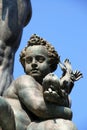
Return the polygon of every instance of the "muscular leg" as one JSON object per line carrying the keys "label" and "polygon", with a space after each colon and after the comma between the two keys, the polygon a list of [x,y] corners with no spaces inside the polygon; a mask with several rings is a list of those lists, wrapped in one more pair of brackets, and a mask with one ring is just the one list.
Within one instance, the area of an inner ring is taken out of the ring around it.
{"label": "muscular leg", "polygon": [[0,95],[2,95],[4,90],[9,86],[12,81],[13,77],[13,71],[14,61],[15,53],[19,46],[23,30],[23,27],[27,25],[29,22],[31,18],[32,11],[31,7],[31,3],[30,0],[0,0]]}
{"label": "muscular leg", "polygon": [[5,100],[4,98],[0,97],[0,128],[1,126],[0,130],[1,130],[2,127],[2,130],[16,130],[15,127],[15,121],[13,112],[10,106]]}

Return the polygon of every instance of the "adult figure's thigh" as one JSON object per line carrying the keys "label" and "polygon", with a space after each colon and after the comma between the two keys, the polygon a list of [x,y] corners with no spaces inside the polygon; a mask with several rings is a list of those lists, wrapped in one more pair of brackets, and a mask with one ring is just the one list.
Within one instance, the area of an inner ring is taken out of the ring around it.
{"label": "adult figure's thigh", "polygon": [[4,98],[0,97],[0,130],[15,130],[15,120],[13,111],[11,107]]}

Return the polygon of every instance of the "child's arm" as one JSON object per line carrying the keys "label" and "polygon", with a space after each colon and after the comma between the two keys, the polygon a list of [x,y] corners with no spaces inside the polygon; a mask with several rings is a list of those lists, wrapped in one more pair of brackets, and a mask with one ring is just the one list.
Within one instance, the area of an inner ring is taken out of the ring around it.
{"label": "child's arm", "polygon": [[18,79],[16,80],[15,85],[17,85],[13,87],[16,87],[18,96],[20,101],[26,106],[28,110],[35,114],[37,116],[44,119],[53,118],[58,118],[71,119],[72,117],[72,113],[70,109],[66,107],[62,106],[59,106],[55,104],[46,102],[44,99],[43,94],[43,90],[42,86],[35,81],[32,77],[25,75],[27,76],[22,76]]}

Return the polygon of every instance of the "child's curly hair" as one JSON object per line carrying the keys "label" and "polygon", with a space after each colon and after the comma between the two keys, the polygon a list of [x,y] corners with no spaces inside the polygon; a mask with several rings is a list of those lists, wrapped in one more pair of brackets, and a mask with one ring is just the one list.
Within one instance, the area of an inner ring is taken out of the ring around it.
{"label": "child's curly hair", "polygon": [[50,66],[51,70],[51,72],[55,71],[57,67],[58,62],[59,64],[60,58],[58,55],[57,51],[55,51],[55,48],[49,43],[44,39],[40,37],[35,34],[34,34],[30,37],[30,41],[29,39],[27,46],[21,51],[20,56],[20,61],[25,71],[25,57],[26,51],[29,46],[40,45],[44,46],[47,50],[48,51],[49,61]]}

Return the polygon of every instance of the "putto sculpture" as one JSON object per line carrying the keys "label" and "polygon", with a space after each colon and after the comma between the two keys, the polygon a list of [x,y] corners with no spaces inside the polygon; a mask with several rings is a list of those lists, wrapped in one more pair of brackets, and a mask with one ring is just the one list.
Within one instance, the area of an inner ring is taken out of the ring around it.
{"label": "putto sculpture", "polygon": [[[27,45],[22,51],[20,55],[20,61],[23,66],[24,70],[26,74],[21,76],[12,82],[8,89],[4,92],[4,97],[2,98],[1,96],[0,101],[0,115],[1,113],[0,121],[0,125],[3,130],[77,130],[76,126],[75,126],[71,120],[72,120],[72,112],[70,107],[71,105],[69,98],[69,95],[73,87],[75,81],[79,80],[82,76],[82,72],[81,74],[80,71],[73,71],[71,65],[70,61],[67,59],[62,63],[60,62],[60,58],[57,52],[53,46],[48,42],[44,39],[35,34],[30,37],[30,39]],[[58,63],[59,64],[63,72],[61,78],[59,78],[53,73],[57,68]],[[9,123],[6,126],[6,122],[8,122],[10,121],[10,125]]]}

